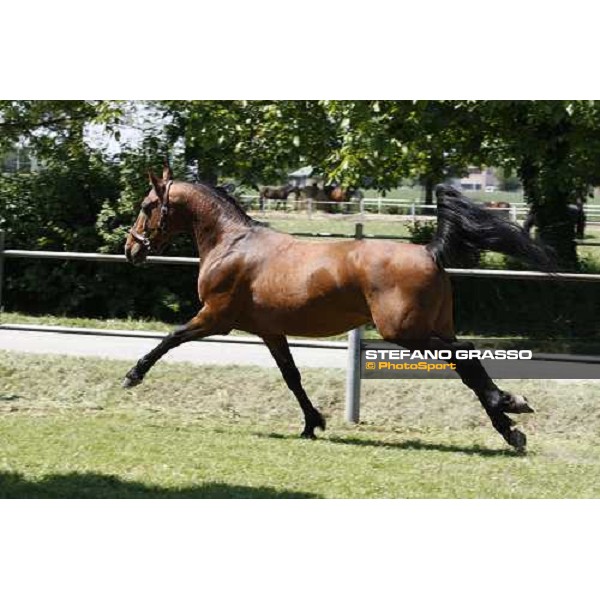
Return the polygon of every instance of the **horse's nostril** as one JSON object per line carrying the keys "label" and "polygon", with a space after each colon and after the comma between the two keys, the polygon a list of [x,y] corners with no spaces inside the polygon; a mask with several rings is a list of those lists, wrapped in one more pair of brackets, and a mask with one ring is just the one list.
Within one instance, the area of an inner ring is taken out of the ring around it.
{"label": "horse's nostril", "polygon": [[125,255],[128,262],[134,265],[138,264],[145,259],[145,254],[140,244],[136,243],[125,247]]}

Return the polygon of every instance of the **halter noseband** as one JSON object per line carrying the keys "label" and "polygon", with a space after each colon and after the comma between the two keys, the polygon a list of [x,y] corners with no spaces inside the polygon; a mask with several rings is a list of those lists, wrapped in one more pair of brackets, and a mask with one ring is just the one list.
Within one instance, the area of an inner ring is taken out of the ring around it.
{"label": "halter noseband", "polygon": [[153,233],[157,231],[164,233],[166,230],[169,205],[169,193],[173,180],[171,179],[167,181],[162,201],[159,196],[160,210],[160,215],[158,225],[152,232],[148,232],[147,225],[149,220],[147,216],[145,216],[144,230],[142,234],[138,233],[133,226],[129,233],[137,242],[141,244],[149,251],[151,250],[151,245],[152,239],[148,237],[148,233]]}

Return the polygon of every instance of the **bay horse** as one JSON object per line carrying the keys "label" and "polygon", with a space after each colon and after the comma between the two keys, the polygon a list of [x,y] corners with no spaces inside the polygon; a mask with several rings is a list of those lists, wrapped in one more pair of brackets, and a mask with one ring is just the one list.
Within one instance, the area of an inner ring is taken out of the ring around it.
{"label": "bay horse", "polygon": [[287,206],[287,199],[292,192],[296,192],[296,199],[298,199],[298,187],[289,183],[280,187],[269,187],[269,186],[260,188],[259,193],[259,210],[264,211],[264,199],[273,199],[278,200],[275,205],[276,210],[283,204],[284,210]]}
{"label": "bay horse", "polygon": [[508,219],[510,215],[511,203],[504,201],[487,201],[482,204],[485,208],[494,210],[498,215]]}
{"label": "bay horse", "polygon": [[[453,322],[453,303],[450,279],[443,267],[453,263],[472,264],[482,250],[496,250],[546,267],[550,262],[543,249],[518,227],[475,205],[452,187],[437,187],[438,225],[436,237],[427,246],[387,241],[367,241],[309,242],[265,227],[247,215],[235,200],[221,189],[204,184],[174,181],[167,165],[161,179],[150,173],[151,188],[127,237],[124,251],[129,262],[140,265],[150,253],[160,253],[175,234],[187,232],[193,235],[201,260],[197,286],[202,309],[186,324],[173,331],[129,370],[122,384],[127,388],[140,384],[149,370],[167,351],[186,342],[239,329],[262,337],[290,390],[295,396],[305,417],[301,437],[315,438],[315,428],[325,429],[325,419],[307,397],[285,336],[331,336],[373,322],[383,338],[411,350],[473,349],[472,344],[456,340]],[[525,398],[499,389],[477,359],[454,360],[459,377],[476,395],[497,430],[508,444],[519,450],[525,449],[526,437],[506,414],[533,412]]]}
{"label": "bay horse", "polygon": [[[344,204],[350,202],[353,197],[360,198],[362,197],[362,192],[355,188],[343,187],[336,184],[324,186],[323,190],[328,202]],[[324,209],[328,212],[333,212],[333,208],[334,204],[327,204]]]}

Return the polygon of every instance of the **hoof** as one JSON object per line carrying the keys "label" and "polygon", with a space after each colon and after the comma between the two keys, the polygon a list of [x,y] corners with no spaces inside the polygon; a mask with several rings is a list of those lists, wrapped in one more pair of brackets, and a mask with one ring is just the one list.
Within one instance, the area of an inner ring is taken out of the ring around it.
{"label": "hoof", "polygon": [[122,382],[122,387],[126,389],[134,387],[142,383],[143,379],[144,378],[137,377],[134,375],[127,374]]}
{"label": "hoof", "polygon": [[501,409],[505,412],[514,414],[535,413],[534,409],[527,403],[527,399],[523,396],[519,395],[511,395],[505,400],[505,406]]}
{"label": "hoof", "polygon": [[326,428],[326,422],[323,416],[319,413],[316,414],[315,417],[314,427],[318,428],[325,432]]}
{"label": "hoof", "polygon": [[505,438],[508,444],[512,446],[519,452],[524,452],[526,448],[527,439],[525,434],[516,428],[511,430]]}
{"label": "hoof", "polygon": [[306,439],[316,440],[317,438],[313,431],[308,431],[306,430],[302,432],[300,436],[301,438]]}

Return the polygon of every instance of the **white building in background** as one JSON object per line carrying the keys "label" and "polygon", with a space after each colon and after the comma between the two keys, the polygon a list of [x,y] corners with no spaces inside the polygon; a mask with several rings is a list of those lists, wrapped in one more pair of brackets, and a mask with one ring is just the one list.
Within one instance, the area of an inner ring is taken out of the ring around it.
{"label": "white building in background", "polygon": [[468,167],[468,175],[459,179],[458,182],[463,191],[477,191],[492,192],[498,190],[499,181],[495,175],[494,170],[490,167]]}
{"label": "white building in background", "polygon": [[35,171],[39,168],[38,162],[35,157],[31,156],[27,150],[23,148],[16,147],[0,156],[0,173],[19,173]]}
{"label": "white building in background", "polygon": [[293,172],[288,174],[289,183],[293,184],[297,187],[301,188],[306,187],[309,183],[313,183],[313,179],[311,177],[315,169],[311,166],[307,166],[299,169]]}

